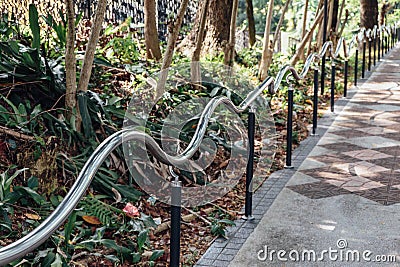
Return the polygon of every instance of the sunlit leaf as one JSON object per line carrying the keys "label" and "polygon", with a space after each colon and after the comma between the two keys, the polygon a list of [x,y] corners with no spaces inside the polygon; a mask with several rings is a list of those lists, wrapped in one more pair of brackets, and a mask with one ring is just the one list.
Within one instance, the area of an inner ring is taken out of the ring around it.
{"label": "sunlit leaf", "polygon": [[82,219],[86,222],[90,224],[96,225],[100,225],[101,223],[101,222],[97,217],[93,216],[84,215],[83,217],[82,215]]}

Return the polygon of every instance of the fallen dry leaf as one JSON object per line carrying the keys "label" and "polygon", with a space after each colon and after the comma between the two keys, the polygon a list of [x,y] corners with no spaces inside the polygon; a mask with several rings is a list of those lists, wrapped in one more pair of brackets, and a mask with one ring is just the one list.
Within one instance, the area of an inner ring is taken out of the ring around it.
{"label": "fallen dry leaf", "polygon": [[24,214],[26,218],[34,220],[40,220],[41,218],[39,215],[35,214],[26,213]]}
{"label": "fallen dry leaf", "polygon": [[98,218],[94,216],[89,216],[85,215],[81,217],[83,218],[82,219],[86,222],[93,225],[100,225],[101,223],[101,222]]}

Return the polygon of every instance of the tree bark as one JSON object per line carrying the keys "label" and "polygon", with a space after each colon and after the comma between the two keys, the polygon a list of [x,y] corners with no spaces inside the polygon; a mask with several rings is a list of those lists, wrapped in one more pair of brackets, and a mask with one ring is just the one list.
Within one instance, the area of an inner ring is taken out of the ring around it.
{"label": "tree bark", "polygon": [[67,119],[69,120],[75,113],[76,119],[75,124],[76,130],[80,132],[81,118],[77,104],[76,91],[77,91],[76,76],[76,67],[75,44],[75,38],[76,40],[75,31],[75,15],[74,4],[73,0],[66,0],[67,22],[67,26],[66,49],[65,61],[66,81],[66,87],[65,106],[67,110]]}
{"label": "tree bark", "polygon": [[66,78],[66,96],[65,100],[66,102],[66,106],[71,112],[76,106],[76,68],[75,45],[75,13],[73,0],[67,0],[66,4],[67,16],[67,29],[66,52],[65,58]]}
{"label": "tree bark", "polygon": [[196,38],[196,45],[195,49],[193,53],[191,67],[191,78],[192,82],[197,83],[199,83],[201,79],[201,75],[200,66],[199,64],[202,46],[204,40],[205,32],[205,28],[208,9],[208,6],[209,0],[204,0],[204,4],[202,7],[200,22],[200,24],[198,30],[198,34]]}
{"label": "tree bark", "polygon": [[302,37],[303,39],[306,34],[307,28],[306,30],[307,22],[307,18],[308,8],[309,0],[306,0],[304,5],[303,18],[302,33]]}
{"label": "tree bark", "polygon": [[235,49],[235,45],[236,25],[236,21],[238,10],[238,0],[233,0],[232,11],[230,27],[230,31],[228,44],[227,44],[224,57],[224,64],[229,66],[233,65]]}
{"label": "tree bark", "polygon": [[339,32],[339,29],[341,24],[343,12],[346,1],[347,0],[342,0],[339,13],[338,18],[338,23],[337,21],[335,32]]}
{"label": "tree bark", "polygon": [[392,4],[388,3],[384,3],[381,8],[380,16],[379,17],[379,21],[380,25],[385,25],[385,21],[386,15],[390,10],[392,8]]}
{"label": "tree bark", "polygon": [[[303,39],[306,34],[307,30],[307,16],[308,10],[309,0],[306,0],[304,6],[303,17],[302,34],[301,39]],[[304,54],[304,49],[303,47],[303,51],[300,52],[300,59],[303,60],[305,59]],[[311,37],[310,40],[312,39]]]}
{"label": "tree bark", "polygon": [[332,16],[331,31],[335,33],[336,33],[336,28],[338,24],[339,6],[339,0],[333,0],[333,7]]}
{"label": "tree bark", "polygon": [[[204,39],[202,51],[203,54],[216,55],[224,50],[229,39],[230,23],[233,0],[210,0],[208,8],[205,30],[206,33]],[[200,23],[202,7],[205,5],[205,1],[200,1],[198,11],[195,19],[194,26],[191,31],[181,43],[179,49],[186,55],[192,56],[196,43],[196,37]]]}
{"label": "tree bark", "polygon": [[278,23],[276,27],[275,33],[273,39],[272,47],[274,48],[278,38],[280,36],[281,28],[282,25],[285,17],[285,15],[292,0],[287,0],[284,6],[282,12],[281,10],[281,15]]}
{"label": "tree bark", "polygon": [[107,0],[99,0],[97,6],[96,12],[89,39],[86,49],[78,85],[78,91],[87,91],[92,69],[93,62],[97,44],[102,26],[107,5]]}
{"label": "tree bark", "polygon": [[172,62],[172,59],[178,36],[183,20],[187,7],[189,0],[183,0],[174,23],[170,30],[168,37],[168,41],[166,51],[164,55],[162,66],[162,70],[169,68]]}
{"label": "tree bark", "polygon": [[173,25],[170,29],[166,51],[164,55],[159,81],[157,85],[156,92],[156,99],[162,95],[164,91],[164,87],[167,79],[168,73],[167,69],[170,67],[178,36],[188,4],[189,0],[182,0],[177,16]]}
{"label": "tree bark", "polygon": [[205,29],[206,21],[207,17],[208,7],[209,0],[204,0],[204,4],[201,10],[200,24],[199,26],[197,35],[196,40],[196,44],[194,52],[193,51],[192,61],[195,62],[200,60],[201,50],[205,35]]}
{"label": "tree bark", "polygon": [[162,57],[160,48],[159,43],[157,27],[156,22],[156,4],[155,0],[144,0],[144,21],[145,25],[144,27],[144,31],[146,50],[146,55],[148,59],[154,59],[158,60]]}
{"label": "tree bark", "polygon": [[293,56],[290,64],[293,66],[297,63],[300,57],[300,51],[304,51],[304,47],[307,43],[309,39],[312,36],[315,29],[318,24],[319,24],[323,17],[323,9],[321,9],[318,14],[313,24],[310,29],[301,42],[297,48],[297,51],[295,55]]}
{"label": "tree bark", "polygon": [[255,43],[256,41],[256,34],[255,23],[253,5],[253,1],[251,0],[246,0],[246,10],[248,22],[249,38],[249,43],[251,48]]}
{"label": "tree bark", "polygon": [[378,1],[376,0],[361,0],[360,3],[361,7],[360,18],[360,23],[361,27],[365,27],[367,29],[371,29],[375,26],[373,25],[378,25]]}
{"label": "tree bark", "polygon": [[274,0],[269,0],[268,11],[268,13],[266,19],[266,24],[264,34],[264,39],[262,56],[259,71],[259,78],[260,80],[264,80],[268,75],[268,70],[271,63],[273,52],[270,47],[270,38],[269,38],[271,26],[273,11]]}

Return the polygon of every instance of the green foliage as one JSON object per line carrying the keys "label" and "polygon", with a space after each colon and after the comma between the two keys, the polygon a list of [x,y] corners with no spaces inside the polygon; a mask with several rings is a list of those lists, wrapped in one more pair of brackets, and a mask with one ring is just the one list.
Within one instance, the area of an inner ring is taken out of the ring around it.
{"label": "green foliage", "polygon": [[[57,22],[50,13],[46,16],[42,16],[47,25],[52,29],[55,34],[54,38],[53,36],[54,41],[59,49],[64,50],[66,46],[67,34],[67,23],[66,18],[64,13],[60,11],[59,14],[60,19],[61,17],[61,21]],[[80,13],[75,20],[75,27],[77,27],[82,18],[83,14],[81,13]]]}
{"label": "green foliage", "polygon": [[141,57],[138,47],[138,42],[133,36],[132,32],[130,32],[130,26],[132,18],[128,18],[125,22],[116,27],[111,24],[105,29],[104,34],[101,41],[105,44],[103,48],[99,51],[112,65],[119,64],[132,64],[138,61]]}
{"label": "green foliage", "polygon": [[32,34],[33,39],[32,42],[32,49],[33,47],[36,51],[38,53],[40,49],[40,32],[39,19],[38,12],[35,5],[34,4],[30,4],[29,7],[29,23]]}
{"label": "green foliage", "polygon": [[24,168],[16,171],[12,174],[13,175],[9,174],[10,171],[16,168],[16,166],[11,166],[8,170],[0,174],[0,202],[4,203],[4,202],[8,201],[8,199],[11,193],[12,193],[11,188],[12,181],[21,173],[28,169]]}
{"label": "green foliage", "polygon": [[212,225],[211,226],[211,233],[215,236],[225,236],[226,232],[226,227],[229,226],[234,226],[235,224],[234,222],[228,219],[219,219],[211,218]]}
{"label": "green foliage", "polygon": [[97,217],[103,224],[108,226],[116,223],[117,219],[116,214],[121,214],[122,212],[121,210],[116,208],[101,201],[101,196],[88,196],[81,202],[82,204],[81,205],[86,214]]}

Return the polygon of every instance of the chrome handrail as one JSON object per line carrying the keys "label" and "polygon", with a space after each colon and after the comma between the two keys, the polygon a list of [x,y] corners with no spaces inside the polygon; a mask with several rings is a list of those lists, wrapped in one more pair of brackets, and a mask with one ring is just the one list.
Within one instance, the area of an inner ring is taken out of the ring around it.
{"label": "chrome handrail", "polygon": [[[327,53],[328,47],[333,58],[337,58],[343,43],[345,50],[345,39],[341,37],[333,54],[333,43],[330,41],[325,42],[319,53],[313,53],[308,56],[300,75],[293,66],[288,65],[284,65],[277,74],[276,78],[268,77],[255,89],[247,94],[246,98],[237,106],[229,99],[223,96],[212,98],[201,114],[195,133],[188,146],[179,156],[172,156],[163,151],[154,139],[150,136],[143,132],[136,131],[129,128],[118,131],[103,141],[96,149],[86,162],[70,190],[63,200],[53,212],[37,227],[24,237],[4,247],[0,248],[0,265],[2,266],[11,262],[23,256],[36,248],[49,238],[54,231],[65,221],[83,196],[101,165],[111,152],[124,141],[137,140],[144,140],[147,149],[162,163],[172,166],[180,166],[183,164],[190,164],[189,160],[199,148],[205,134],[207,126],[212,114],[219,105],[223,104],[231,111],[237,113],[241,113],[251,106],[257,97],[268,89],[272,93],[276,93],[286,73],[290,71],[294,78],[298,80],[304,79],[315,59],[319,59]],[[350,43],[348,50],[348,54],[353,43],[364,39],[367,34],[371,35],[372,30],[366,31],[364,27],[359,33],[354,35]],[[387,31],[387,26],[374,27],[373,33],[376,34],[377,31]],[[361,40],[360,33],[363,37]]]}
{"label": "chrome handrail", "polygon": [[162,163],[172,166],[180,166],[183,164],[188,164],[190,159],[199,148],[205,134],[207,126],[212,114],[219,105],[223,104],[230,110],[236,113],[243,113],[261,93],[272,83],[272,79],[266,79],[261,85],[247,95],[240,105],[236,106],[231,100],[223,96],[213,98],[206,106],[200,117],[197,129],[188,147],[179,156],[172,156],[163,151],[154,139],[146,133],[133,130],[129,128],[116,132],[101,143],[89,158],[83,167],[78,177],[69,192],[58,206],[45,221],[27,235],[13,243],[1,248],[0,249],[0,267],[25,255],[39,246],[50,237],[53,232],[65,221],[76,206],[85,193],[100,166],[112,151],[124,141],[137,140],[145,141],[146,147],[152,155],[156,157]]}

